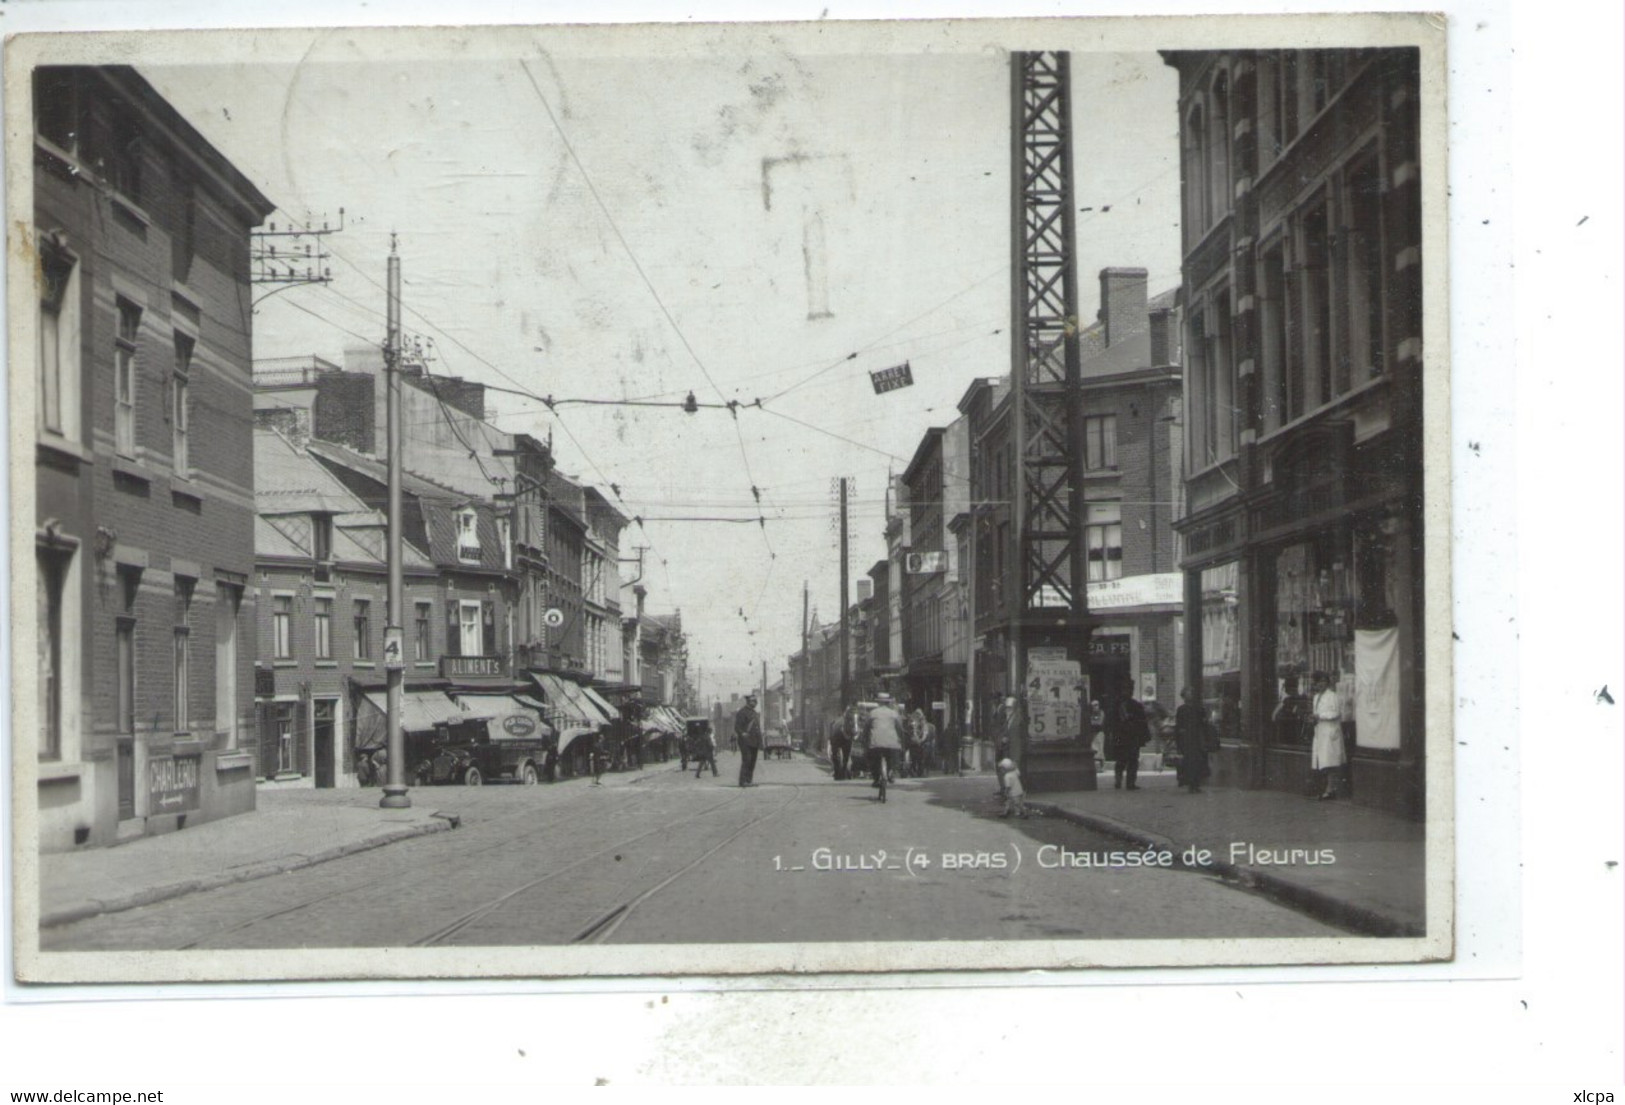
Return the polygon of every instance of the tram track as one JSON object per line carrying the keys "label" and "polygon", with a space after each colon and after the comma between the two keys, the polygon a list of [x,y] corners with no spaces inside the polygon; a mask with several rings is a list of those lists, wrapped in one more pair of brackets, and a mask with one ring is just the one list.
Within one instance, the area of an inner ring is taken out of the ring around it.
{"label": "tram track", "polygon": [[593,943],[600,944],[607,942],[631,914],[662,890],[736,840],[748,830],[785,812],[799,799],[804,788],[803,784],[793,784],[794,789],[790,799],[777,808],[750,821],[655,885],[623,904],[610,911],[576,936],[572,943],[577,944]]}
{"label": "tram track", "polygon": [[727,800],[671,820],[644,831],[616,841],[510,890],[464,913],[449,923],[410,943],[409,947],[431,947],[441,944],[493,914],[514,899],[603,857],[620,853],[632,845],[742,801],[743,795],[735,793]]}
{"label": "tram track", "polygon": [[[404,892],[442,877],[433,871],[416,875],[392,871],[387,874],[362,882],[351,883],[333,890],[309,897],[210,932],[178,946],[174,950],[193,950],[205,944],[329,902],[387,886]],[[495,852],[510,852],[548,838],[562,827],[580,819],[580,811],[567,807],[554,816],[516,836],[503,837],[490,843],[471,847],[458,853],[457,858],[466,861]],[[636,797],[639,807],[660,797],[658,791],[628,789],[627,793]],[[523,811],[494,817],[487,825],[499,825],[526,817]],[[731,803],[723,802],[709,808],[716,809]]]}

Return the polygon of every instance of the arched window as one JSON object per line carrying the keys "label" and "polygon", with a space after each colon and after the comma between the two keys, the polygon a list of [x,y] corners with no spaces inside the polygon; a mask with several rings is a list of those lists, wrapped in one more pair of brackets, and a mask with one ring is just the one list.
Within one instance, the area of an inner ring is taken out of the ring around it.
{"label": "arched window", "polygon": [[1188,233],[1187,248],[1199,240],[1208,228],[1209,167],[1208,163],[1206,123],[1202,107],[1198,104],[1192,108],[1187,118],[1184,155],[1186,177],[1184,189],[1185,203],[1185,221]]}
{"label": "arched window", "polygon": [[1211,98],[1211,132],[1209,140],[1209,179],[1211,220],[1216,221],[1224,216],[1231,208],[1232,191],[1231,174],[1231,152],[1232,135],[1231,100],[1228,73],[1221,71],[1214,79]]}

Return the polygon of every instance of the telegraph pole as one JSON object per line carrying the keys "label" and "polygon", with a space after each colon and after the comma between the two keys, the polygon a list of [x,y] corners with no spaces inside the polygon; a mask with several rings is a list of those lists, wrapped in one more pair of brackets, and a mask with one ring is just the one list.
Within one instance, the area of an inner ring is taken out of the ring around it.
{"label": "telegraph pole", "polygon": [[[801,669],[798,681],[798,694],[797,717],[803,740],[811,747],[816,744],[817,735],[809,732],[807,725],[807,681],[810,670],[809,641],[810,628],[809,617],[809,588],[808,581],[804,580],[803,602]],[[845,710],[845,702],[841,707]]]}
{"label": "telegraph pole", "polygon": [[387,606],[384,653],[387,678],[387,777],[379,807],[392,809],[407,808],[411,805],[405,780],[405,745],[402,724],[404,657],[402,621],[403,595],[402,538],[402,404],[400,374],[400,267],[393,234],[387,270],[387,333],[385,355],[385,369],[387,392],[388,505],[387,534]]}
{"label": "telegraph pole", "polygon": [[849,557],[848,514],[849,509],[848,492],[850,480],[842,476],[840,483],[840,581],[841,593],[839,630],[840,634],[839,655],[841,665],[839,710],[844,712],[851,700],[848,648]]}

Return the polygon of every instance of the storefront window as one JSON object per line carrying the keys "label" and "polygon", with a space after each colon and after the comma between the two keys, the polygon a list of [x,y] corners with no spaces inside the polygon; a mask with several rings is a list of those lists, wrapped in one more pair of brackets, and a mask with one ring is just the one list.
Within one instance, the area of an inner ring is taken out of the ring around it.
{"label": "storefront window", "polygon": [[1345,529],[1317,534],[1313,539],[1280,548],[1275,557],[1275,630],[1271,714],[1275,744],[1306,744],[1309,740],[1307,704],[1313,672],[1325,672],[1342,700],[1346,720],[1352,719],[1355,676],[1354,634],[1356,589],[1352,540]]}
{"label": "storefront window", "polygon": [[1242,737],[1241,698],[1241,658],[1239,614],[1238,563],[1232,562],[1205,569],[1201,573],[1202,701],[1223,738],[1237,741]]}

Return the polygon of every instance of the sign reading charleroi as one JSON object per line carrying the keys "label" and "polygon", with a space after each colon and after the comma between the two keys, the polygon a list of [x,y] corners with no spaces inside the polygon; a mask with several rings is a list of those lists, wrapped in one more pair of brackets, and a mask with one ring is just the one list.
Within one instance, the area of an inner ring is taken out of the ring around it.
{"label": "sign reading charleroi", "polygon": [[914,385],[909,361],[904,364],[870,372],[871,379],[876,395]]}

